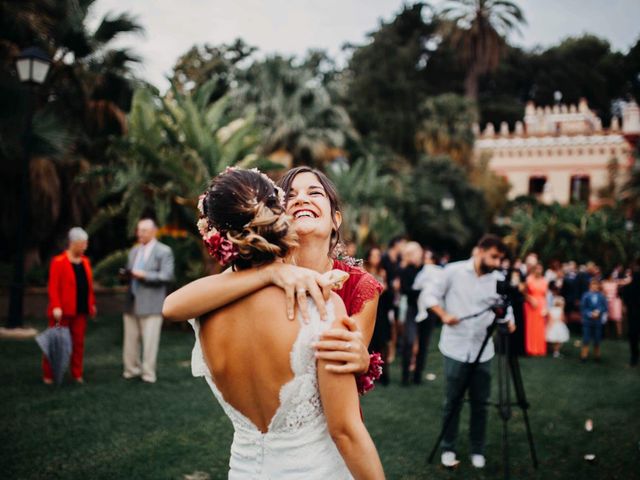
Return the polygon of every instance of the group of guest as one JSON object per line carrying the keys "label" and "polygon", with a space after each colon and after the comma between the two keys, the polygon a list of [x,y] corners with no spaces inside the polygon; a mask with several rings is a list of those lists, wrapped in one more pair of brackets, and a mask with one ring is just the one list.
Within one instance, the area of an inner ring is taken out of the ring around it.
{"label": "group of guest", "polygon": [[[129,252],[127,265],[122,271],[122,278],[128,285],[123,321],[123,378],[139,377],[146,383],[156,382],[156,367],[162,321],[162,307],[169,283],[173,280],[174,260],[170,247],[156,240],[157,227],[153,219],[145,218],[138,222],[136,233],[138,243]],[[48,302],[47,314],[49,327],[69,327],[72,342],[71,365],[71,377],[76,384],[84,383],[84,339],[87,326],[87,316],[96,316],[96,307],[91,264],[85,253],[88,247],[89,235],[81,227],[73,227],[68,234],[66,250],[52,259],[50,266],[48,285]],[[42,364],[43,383],[52,385],[54,377],[49,359],[43,355]]]}
{"label": "group of guest", "polygon": [[[386,253],[380,247],[372,247],[365,253],[364,268],[379,280],[385,288],[379,300],[376,324],[370,347],[371,351],[380,352],[384,363],[393,362],[397,355],[401,360],[402,371],[401,385],[421,384],[426,363],[429,340],[437,319],[435,314],[427,314],[426,308],[419,308],[419,295],[441,270],[442,264],[437,263],[433,251],[424,248],[417,242],[408,240],[401,235],[390,240]],[[385,369],[380,380],[384,386],[389,382],[388,369]]]}
{"label": "group of guest", "polygon": [[582,331],[581,360],[586,361],[593,345],[593,356],[597,362],[601,357],[601,344],[606,324],[611,325],[611,334],[618,338],[622,337],[624,313],[626,309],[631,353],[630,365],[638,365],[638,296],[632,292],[637,290],[639,264],[625,270],[621,265],[606,274],[593,262],[578,266],[573,260],[562,264],[557,261],[551,262],[546,270],[535,253],[529,253],[524,260],[505,261],[503,268],[508,274],[510,296],[518,328],[512,339],[512,349],[520,355],[545,356],[550,344],[553,357],[559,358],[562,344],[569,340],[569,330],[567,326],[580,325]]}
{"label": "group of guest", "polygon": [[[638,349],[640,325],[640,261],[626,269],[619,265],[606,274],[592,261],[580,266],[573,261],[564,262],[553,261],[545,268],[536,253],[530,253],[523,259],[505,259],[501,268],[506,278],[508,295],[513,311],[517,328],[510,338],[510,350],[517,355],[562,357],[561,348],[570,339],[570,329],[580,329],[582,333],[580,359],[586,362],[592,350],[595,361],[601,360],[601,343],[604,336],[623,337],[623,321],[627,321],[630,350],[630,366],[638,365]],[[419,305],[419,295],[437,276],[450,257],[444,255],[438,260],[432,250],[401,236],[391,239],[385,252],[379,247],[372,247],[365,253],[364,264],[366,269],[386,287],[380,298],[375,329],[370,347],[372,351],[380,352],[386,363],[394,361],[397,352],[402,364],[401,384],[420,384],[426,363],[428,345],[432,330],[438,319]],[[381,382],[386,385],[389,381],[386,369]]]}

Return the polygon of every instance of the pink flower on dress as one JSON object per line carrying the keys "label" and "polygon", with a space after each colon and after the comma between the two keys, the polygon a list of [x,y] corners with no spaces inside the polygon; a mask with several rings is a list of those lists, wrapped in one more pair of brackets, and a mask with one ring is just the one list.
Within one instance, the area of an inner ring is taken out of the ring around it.
{"label": "pink flower on dress", "polygon": [[370,355],[370,362],[368,371],[356,377],[358,391],[360,395],[364,395],[375,387],[374,381],[379,379],[382,373],[382,366],[385,364],[381,357],[380,353],[375,352]]}

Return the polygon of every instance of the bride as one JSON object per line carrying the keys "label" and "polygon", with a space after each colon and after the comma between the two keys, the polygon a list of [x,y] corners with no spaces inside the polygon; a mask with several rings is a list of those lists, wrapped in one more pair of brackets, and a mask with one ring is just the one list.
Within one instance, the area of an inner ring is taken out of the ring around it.
{"label": "bride", "polygon": [[279,183],[286,195],[285,201],[287,212],[292,218],[293,226],[298,237],[298,246],[288,256],[285,262],[273,262],[267,265],[235,271],[229,269],[221,274],[207,276],[187,284],[167,297],[163,306],[163,317],[175,321],[183,321],[200,316],[229,304],[270,285],[278,286],[285,294],[287,315],[291,321],[294,316],[294,306],[298,307],[304,318],[307,314],[308,304],[315,303],[324,318],[324,303],[328,296],[330,288],[322,274],[333,269],[339,269],[349,273],[349,278],[342,288],[336,292],[342,298],[349,316],[344,322],[349,330],[333,328],[323,332],[315,347],[320,358],[337,362],[326,368],[348,374],[359,374],[359,385],[363,384],[363,374],[370,368],[368,346],[374,327],[378,301],[382,287],[372,276],[362,269],[331,257],[340,236],[339,229],[342,218],[339,200],[334,185],[323,173],[304,165],[288,171]]}
{"label": "bride", "polygon": [[[313,344],[329,328],[345,330],[341,319],[347,315],[343,300],[333,292],[322,306],[325,321],[321,321],[319,309],[313,301],[308,304],[306,317],[293,322],[288,318],[286,293],[278,286],[266,286],[218,309],[193,324],[196,334],[192,363],[194,375],[203,376],[233,424],[235,433],[231,450],[229,478],[325,479],[360,478],[372,479],[385,478],[375,447],[361,419],[355,377],[327,369],[336,361],[319,359]],[[275,184],[257,171],[229,169],[214,179],[202,200],[202,216],[199,227],[210,253],[222,263],[229,263],[238,271],[282,262],[296,245],[297,236],[290,224]],[[348,274],[334,270],[322,277],[325,286],[345,280]]]}

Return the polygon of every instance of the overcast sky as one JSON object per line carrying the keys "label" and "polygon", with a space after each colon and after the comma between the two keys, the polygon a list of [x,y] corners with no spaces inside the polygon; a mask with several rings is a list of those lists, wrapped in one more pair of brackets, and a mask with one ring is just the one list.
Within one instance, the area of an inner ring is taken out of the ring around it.
{"label": "overcast sky", "polygon": [[[94,27],[103,15],[109,12],[119,13],[125,11],[137,16],[146,32],[144,36],[127,36],[119,40],[117,45],[130,47],[144,59],[139,75],[164,90],[168,86],[165,78],[179,56],[195,44],[213,44],[228,43],[239,37],[265,54],[303,55],[310,47],[327,50],[331,56],[339,60],[344,59],[340,49],[346,42],[358,44],[365,42],[367,33],[377,29],[381,19],[387,21],[393,18],[405,2],[396,0],[97,0],[91,13]],[[524,11],[528,24],[522,30],[522,36],[513,35],[511,43],[527,47],[552,45],[567,37],[589,32],[608,39],[615,49],[625,52],[640,38],[640,0],[515,0]],[[437,6],[443,4],[443,0],[430,2]]]}

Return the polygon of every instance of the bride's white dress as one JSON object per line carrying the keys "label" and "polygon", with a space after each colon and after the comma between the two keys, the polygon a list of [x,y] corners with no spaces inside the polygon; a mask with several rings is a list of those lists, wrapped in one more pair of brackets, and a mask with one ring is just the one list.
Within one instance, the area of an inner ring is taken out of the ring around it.
{"label": "bride's white dress", "polygon": [[267,433],[263,433],[245,416],[224,400],[204,360],[199,338],[199,324],[197,320],[190,321],[195,333],[196,340],[192,355],[192,372],[195,377],[204,376],[214,395],[233,424],[234,433],[229,466],[229,479],[272,479],[276,480],[299,479],[352,479],[343,459],[329,434],[320,399],[314,353],[311,343],[317,340],[321,332],[329,328],[333,321],[333,307],[331,303],[327,303],[328,315],[327,321],[321,321],[317,308],[309,302],[310,322],[304,323],[299,317],[300,329],[290,353],[290,362],[294,377],[280,388],[280,404],[269,425]]}

